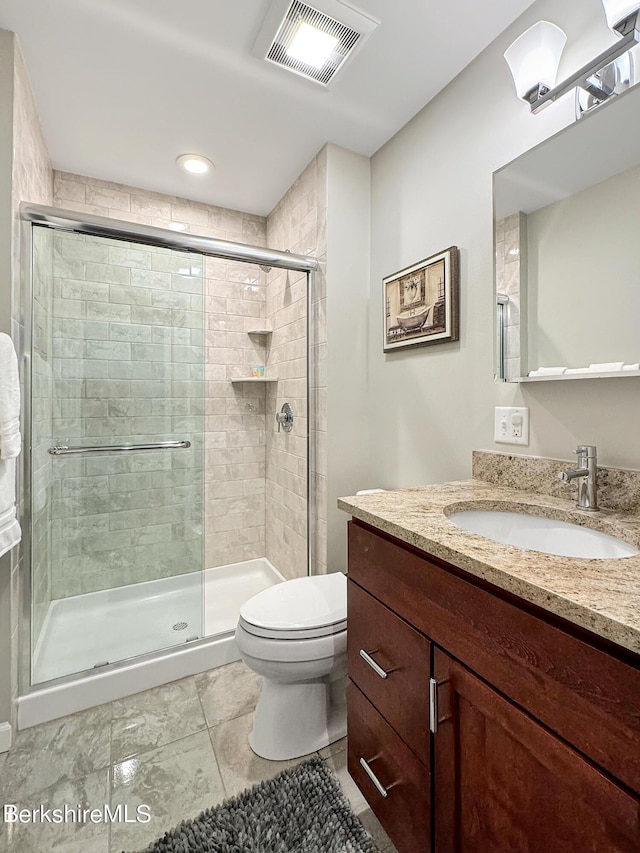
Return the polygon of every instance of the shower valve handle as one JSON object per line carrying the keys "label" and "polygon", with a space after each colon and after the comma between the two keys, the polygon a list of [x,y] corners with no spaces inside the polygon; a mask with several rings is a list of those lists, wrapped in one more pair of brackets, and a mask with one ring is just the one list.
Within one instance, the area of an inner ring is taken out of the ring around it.
{"label": "shower valve handle", "polygon": [[294,418],[293,412],[289,403],[285,402],[280,412],[276,413],[276,421],[278,425],[278,432],[280,432],[281,428],[287,433],[292,430]]}

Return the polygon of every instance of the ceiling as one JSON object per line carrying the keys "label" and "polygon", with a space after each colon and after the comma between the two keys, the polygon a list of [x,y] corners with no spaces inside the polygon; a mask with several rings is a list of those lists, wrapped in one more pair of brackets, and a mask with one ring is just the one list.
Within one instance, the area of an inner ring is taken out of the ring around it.
{"label": "ceiling", "polygon": [[[26,0],[1,0],[0,27],[17,32],[22,47],[54,168],[264,215],[268,213],[323,144],[328,141],[366,155],[373,154],[531,4],[533,0],[392,0],[353,0],[353,5],[381,23],[328,91],[250,54],[271,0]],[[185,152],[203,154],[217,164],[214,175],[200,178],[183,174],[174,163],[177,156]]]}

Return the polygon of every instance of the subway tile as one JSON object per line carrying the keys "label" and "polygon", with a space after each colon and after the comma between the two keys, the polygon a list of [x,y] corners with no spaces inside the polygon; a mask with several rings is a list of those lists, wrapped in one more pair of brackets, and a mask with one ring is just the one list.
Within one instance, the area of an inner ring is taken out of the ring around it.
{"label": "subway tile", "polygon": [[152,290],[143,288],[138,286],[112,284],[109,288],[109,302],[118,303],[140,306],[149,306],[152,302]]}
{"label": "subway tile", "polygon": [[158,525],[151,525],[131,530],[132,544],[138,546],[143,546],[171,541],[173,537],[172,524],[160,524]]}
{"label": "subway tile", "polygon": [[187,346],[191,345],[192,337],[192,330],[189,329],[177,328],[173,326],[154,326],[152,330],[152,343],[177,344],[183,346]]}
{"label": "subway tile", "polygon": [[84,437],[89,438],[115,437],[123,441],[127,440],[132,431],[132,420],[128,418],[112,417],[106,418],[84,418],[82,424]]}
{"label": "subway tile", "polygon": [[109,380],[87,380],[85,384],[85,397],[90,398],[127,397],[131,395],[131,384],[125,381]]}
{"label": "subway tile", "polygon": [[194,225],[209,226],[209,208],[206,206],[188,202],[180,201],[171,204],[171,211],[172,219]]}
{"label": "subway tile", "polygon": [[[109,326],[109,337],[111,341],[131,342],[135,344],[140,343],[150,343],[152,339],[152,328],[148,325],[141,325],[134,322],[124,323],[112,322]],[[131,357],[138,358],[132,354]]]}
{"label": "subway tile", "polygon": [[136,306],[131,308],[131,322],[144,325],[172,325],[171,309],[167,309],[146,307],[138,307]]}
{"label": "subway tile", "polygon": [[[189,310],[193,308],[192,301],[194,295],[167,290],[153,291],[151,304],[153,307],[169,309],[178,309]],[[167,272],[167,287],[170,287],[170,276]],[[158,275],[165,275],[162,272]]]}
{"label": "subway tile", "polygon": [[[140,397],[152,399],[166,394],[167,387],[165,382],[156,380],[148,381],[133,380],[127,384],[131,397]],[[180,384],[190,384],[188,383],[175,383],[172,389],[173,396],[179,396],[176,392],[175,385]]]}
{"label": "subway tile", "polygon": [[154,253],[152,257],[152,269],[155,271],[174,274],[184,276],[192,276],[201,278],[203,273],[203,264],[201,260],[190,254],[182,254],[181,253],[162,254]]}
{"label": "subway tile", "polygon": [[61,299],[108,301],[109,295],[109,289],[107,285],[91,281],[81,281],[68,279],[64,279],[61,284],[60,291],[60,295]]}
{"label": "subway tile", "polygon": [[171,277],[169,272],[153,269],[154,270],[131,268],[131,285],[153,289],[168,290],[171,286]]}
{"label": "subway tile", "polygon": [[72,359],[74,358],[62,358],[64,359],[53,358],[52,365],[54,378],[69,379],[98,379],[107,378],[109,370],[108,363],[104,361],[88,358]]}
{"label": "subway tile", "polygon": [[56,172],[55,185],[55,197],[71,201],[85,203],[86,199],[85,191],[86,185],[82,182],[71,179],[59,178]]}
{"label": "subway tile", "polygon": [[72,358],[79,359],[84,357],[85,349],[85,342],[81,340],[77,340],[61,338],[53,339],[53,355],[57,358]]}
{"label": "subway tile", "polygon": [[130,198],[131,208],[131,212],[145,215],[156,222],[158,219],[171,220],[171,203],[168,199],[166,200],[161,196],[149,194],[137,194],[133,190]]}
{"label": "subway tile", "polygon": [[[146,380],[158,379],[160,374],[157,368],[169,368],[161,363],[122,361],[111,361],[109,364],[109,377],[113,379],[127,379]],[[164,369],[160,372],[167,372]]]}
{"label": "subway tile", "polygon": [[128,305],[123,305],[104,302],[87,302],[86,311],[87,320],[103,320],[113,322],[126,322],[130,320],[131,314],[131,307]]}
{"label": "subway tile", "polygon": [[[147,270],[151,269],[151,263],[152,255],[151,250],[128,247],[117,247],[113,246],[109,248],[109,263],[111,264],[123,266],[140,270]],[[134,283],[132,274],[131,278],[132,284]]]}
{"label": "subway tile", "polygon": [[203,282],[202,278],[195,275],[172,274],[171,279],[171,286],[172,290],[184,293],[190,293],[201,294],[203,291]]}
{"label": "subway tile", "polygon": [[[112,399],[108,401],[108,414],[112,417],[127,417],[134,418],[147,417],[150,412],[150,405],[152,414],[154,401],[142,398],[124,398],[122,399]],[[135,365],[127,365],[130,367],[135,367]]]}
{"label": "subway tile", "polygon": [[132,343],[131,348],[131,356],[134,361],[168,361],[172,360],[172,348],[164,344],[144,344]]}
{"label": "subway tile", "polygon": [[81,237],[74,235],[62,239],[59,235],[54,247],[54,270],[57,275],[61,265],[56,267],[56,258],[58,257],[63,261],[67,260],[92,262],[101,263],[107,263],[109,259],[109,250],[107,245],[101,245],[94,243],[87,242]]}
{"label": "subway tile", "polygon": [[90,281],[101,282],[108,284],[127,285],[130,283],[130,269],[126,267],[118,266],[111,264],[92,263],[88,262],[86,265],[86,279]]}
{"label": "subway tile", "polygon": [[107,340],[109,331],[108,323],[91,320],[59,319],[54,318],[52,322],[52,333],[54,337]]}
{"label": "subway tile", "polygon": [[115,190],[91,183],[86,186],[86,203],[97,206],[119,211],[130,211],[130,198],[129,193]]}
{"label": "subway tile", "polygon": [[52,315],[57,318],[80,319],[85,317],[86,311],[86,303],[81,300],[74,300],[58,298],[54,298],[53,301]]}
{"label": "subway tile", "polygon": [[204,329],[204,318],[201,312],[188,311],[183,309],[175,308],[172,311],[172,322],[174,326],[181,327],[185,327],[191,329]]}
{"label": "subway tile", "polygon": [[130,344],[111,341],[87,341],[85,344],[85,357],[109,360],[126,360],[130,359]]}
{"label": "subway tile", "polygon": [[171,466],[171,456],[164,451],[150,451],[143,454],[136,454],[98,458],[86,458],[86,476],[99,475],[108,475],[125,473],[170,470]]}

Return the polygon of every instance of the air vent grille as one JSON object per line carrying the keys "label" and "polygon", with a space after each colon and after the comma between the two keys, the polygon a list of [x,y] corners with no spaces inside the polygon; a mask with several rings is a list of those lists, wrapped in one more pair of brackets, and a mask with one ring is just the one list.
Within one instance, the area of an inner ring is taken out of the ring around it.
{"label": "air vent grille", "polygon": [[[266,56],[267,60],[287,68],[293,72],[327,86],[360,40],[360,33],[320,11],[298,0],[293,0],[280,27],[277,32]],[[305,23],[337,39],[338,43],[332,54],[320,69],[287,55],[287,51],[300,23]]]}

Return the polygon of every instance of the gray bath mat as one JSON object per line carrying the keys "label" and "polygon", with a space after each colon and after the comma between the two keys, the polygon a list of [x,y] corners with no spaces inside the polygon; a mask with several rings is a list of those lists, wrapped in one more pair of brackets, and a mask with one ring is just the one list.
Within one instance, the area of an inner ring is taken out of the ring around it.
{"label": "gray bath mat", "polygon": [[144,853],[377,853],[377,849],[351,809],[337,779],[319,758],[314,758],[281,773],[273,779],[256,786],[214,808],[206,810],[195,819],[186,821],[147,848]]}

